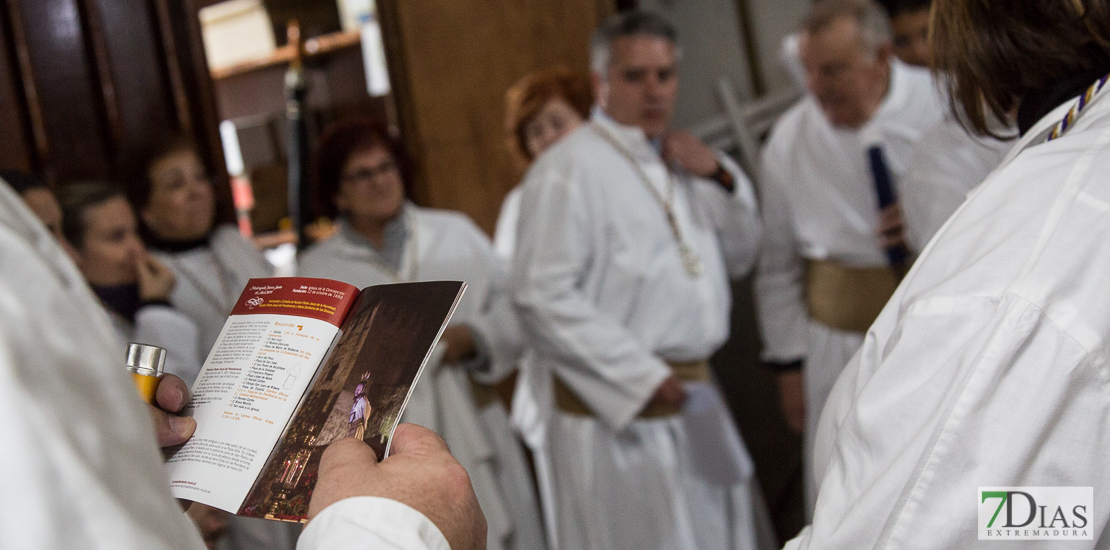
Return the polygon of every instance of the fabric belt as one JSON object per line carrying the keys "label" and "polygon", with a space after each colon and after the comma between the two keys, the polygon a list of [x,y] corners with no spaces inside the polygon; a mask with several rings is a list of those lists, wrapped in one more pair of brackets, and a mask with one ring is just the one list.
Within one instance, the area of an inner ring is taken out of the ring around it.
{"label": "fabric belt", "polygon": [[893,294],[899,283],[899,277],[891,267],[852,267],[833,261],[807,260],[807,276],[806,297],[808,313],[814,321],[838,330],[854,332],[866,332]]}
{"label": "fabric belt", "polygon": [[[557,408],[564,413],[582,416],[596,416],[594,412],[563,382],[556,376],[554,382],[555,403]],[[707,382],[711,380],[711,371],[707,360],[686,362],[667,362],[673,373],[677,378],[685,382]],[[649,403],[637,416],[637,418],[646,419],[674,416],[681,412],[681,407],[676,407]]]}

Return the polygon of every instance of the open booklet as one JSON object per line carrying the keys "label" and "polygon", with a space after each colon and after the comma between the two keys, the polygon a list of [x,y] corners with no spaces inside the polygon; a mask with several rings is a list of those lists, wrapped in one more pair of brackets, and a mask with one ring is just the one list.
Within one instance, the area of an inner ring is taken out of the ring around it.
{"label": "open booklet", "polygon": [[252,279],[244,290],[192,387],[192,398],[184,413],[197,419],[197,429],[190,441],[170,452],[167,463],[174,495],[240,515],[287,521],[305,521],[321,453],[328,444],[348,436],[363,439],[381,458],[388,455],[391,436],[416,382],[465,289],[465,283],[445,281],[372,286],[362,290],[339,281],[298,277]]}

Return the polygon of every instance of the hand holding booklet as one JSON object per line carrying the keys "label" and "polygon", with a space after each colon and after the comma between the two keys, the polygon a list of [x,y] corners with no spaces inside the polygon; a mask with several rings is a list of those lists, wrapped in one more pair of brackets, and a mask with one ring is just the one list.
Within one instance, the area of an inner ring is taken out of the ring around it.
{"label": "hand holding booklet", "polygon": [[174,496],[201,503],[239,515],[287,521],[305,521],[321,454],[328,444],[346,437],[357,437],[370,445],[381,459],[388,455],[390,439],[416,382],[465,289],[465,283],[445,281],[372,286],[362,290],[338,281],[296,277],[252,279],[239,299],[196,380],[185,414],[197,420],[197,431],[187,443],[173,450],[167,461]]}

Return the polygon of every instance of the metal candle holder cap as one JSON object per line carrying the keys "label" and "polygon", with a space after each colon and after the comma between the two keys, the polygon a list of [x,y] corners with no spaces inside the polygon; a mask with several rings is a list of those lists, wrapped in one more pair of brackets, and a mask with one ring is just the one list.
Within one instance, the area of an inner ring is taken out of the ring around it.
{"label": "metal candle holder cap", "polygon": [[167,350],[164,348],[156,346],[138,343],[129,343],[127,349],[126,366],[129,371],[142,375],[160,377],[163,373]]}

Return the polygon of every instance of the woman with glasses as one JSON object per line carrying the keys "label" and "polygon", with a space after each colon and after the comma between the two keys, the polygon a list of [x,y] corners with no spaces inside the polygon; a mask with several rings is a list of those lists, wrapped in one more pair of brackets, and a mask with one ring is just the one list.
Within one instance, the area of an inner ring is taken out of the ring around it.
{"label": "woman with glasses", "polygon": [[406,185],[411,181],[404,153],[397,142],[371,122],[353,122],[330,129],[321,140],[316,157],[316,195],[320,214],[338,218],[336,235],[306,250],[298,261],[300,275],[340,280],[361,288],[369,285],[450,279],[464,281],[469,286],[440,342],[441,361],[430,361],[407,407],[403,421],[420,424],[441,434],[470,475],[489,526],[488,545],[490,549],[529,549],[545,547],[536,500],[521,448],[511,433],[506,412],[490,386],[504,378],[515,365],[521,340],[504,287],[507,275],[487,236],[464,214],[416,206],[406,199]]}
{"label": "woman with glasses", "polygon": [[178,138],[170,140],[145,156],[142,163],[142,172],[132,184],[130,198],[142,223],[141,230],[154,257],[171,269],[178,283],[170,297],[171,304],[191,317],[201,331],[198,354],[202,360],[207,357],[238,297],[250,278],[272,276],[272,268],[257,249],[230,224],[218,223],[214,188],[201,158],[190,141]]}
{"label": "woman with glasses", "polygon": [[[141,230],[153,257],[171,270],[177,283],[169,297],[170,304],[193,320],[199,330],[198,357],[203,362],[218,337],[236,301],[250,278],[271,276],[274,270],[258,250],[230,224],[219,223],[213,185],[194,144],[183,138],[174,138],[144,156],[140,166],[142,171],[132,184],[130,198],[142,224]],[[258,519],[231,516],[229,537],[235,550],[293,550],[299,533],[299,526]]]}

